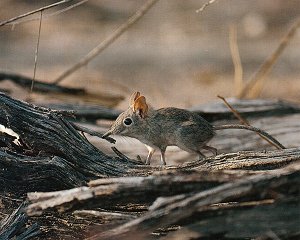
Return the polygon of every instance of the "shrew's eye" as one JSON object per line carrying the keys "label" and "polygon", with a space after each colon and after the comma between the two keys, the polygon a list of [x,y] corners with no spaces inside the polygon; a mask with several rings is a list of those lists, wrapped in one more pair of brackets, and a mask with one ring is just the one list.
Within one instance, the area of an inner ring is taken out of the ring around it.
{"label": "shrew's eye", "polygon": [[133,122],[131,118],[125,118],[123,121],[123,122],[126,126],[130,126],[132,123]]}

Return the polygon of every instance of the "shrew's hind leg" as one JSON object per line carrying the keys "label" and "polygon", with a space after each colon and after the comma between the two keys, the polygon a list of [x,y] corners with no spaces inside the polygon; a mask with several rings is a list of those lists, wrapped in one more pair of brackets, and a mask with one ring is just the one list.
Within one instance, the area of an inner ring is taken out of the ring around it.
{"label": "shrew's hind leg", "polygon": [[150,165],[150,161],[152,157],[152,156],[154,153],[156,149],[151,147],[147,145],[144,145],[147,147],[148,151],[148,155],[145,163],[146,165]]}
{"label": "shrew's hind leg", "polygon": [[163,147],[159,150],[161,150],[161,165],[166,165],[165,156],[166,147]]}
{"label": "shrew's hind leg", "polygon": [[212,152],[215,157],[217,154],[217,149],[213,147],[205,145],[202,147],[202,148],[211,152],[211,154]]}

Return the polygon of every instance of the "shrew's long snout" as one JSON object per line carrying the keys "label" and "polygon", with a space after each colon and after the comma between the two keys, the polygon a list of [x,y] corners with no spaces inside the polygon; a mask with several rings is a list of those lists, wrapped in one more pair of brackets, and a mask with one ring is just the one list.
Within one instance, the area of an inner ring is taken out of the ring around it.
{"label": "shrew's long snout", "polygon": [[110,130],[108,131],[102,135],[102,138],[106,140],[111,143],[115,144],[116,142],[116,140],[108,136],[112,134],[112,130]]}
{"label": "shrew's long snout", "polygon": [[112,134],[112,130],[111,129],[109,130],[101,136],[103,137],[101,138],[105,138],[104,139],[111,135]]}

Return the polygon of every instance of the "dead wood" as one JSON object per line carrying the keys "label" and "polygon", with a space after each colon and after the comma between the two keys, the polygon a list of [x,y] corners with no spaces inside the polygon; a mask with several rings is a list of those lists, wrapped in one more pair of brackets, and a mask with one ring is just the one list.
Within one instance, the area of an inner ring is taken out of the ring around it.
{"label": "dead wood", "polygon": [[[114,158],[106,155],[87,141],[80,133],[75,130],[71,123],[66,120],[60,112],[50,110],[25,103],[11,98],[3,94],[0,94],[0,124],[12,130],[19,135],[19,141],[22,147],[22,151],[14,153],[15,149],[9,149],[8,145],[0,151],[2,155],[0,173],[3,183],[10,182],[12,188],[18,189],[18,184],[24,183],[20,185],[39,186],[46,190],[46,185],[38,185],[42,183],[46,184],[47,180],[57,179],[59,181],[48,182],[48,188],[55,188],[54,183],[62,182],[55,187],[60,190],[62,185],[69,186],[80,185],[88,179],[94,179],[100,177],[125,175],[128,170],[138,164],[134,161],[126,159]],[[43,176],[38,174],[43,172]],[[21,177],[16,179],[16,175]]]}
{"label": "dead wood", "polygon": [[[245,119],[252,118],[276,116],[281,116],[294,113],[300,113],[300,105],[281,100],[259,99],[245,100],[247,99],[240,100],[233,98],[227,99],[231,106],[241,114]],[[221,101],[218,101],[203,105],[193,107],[189,109],[200,114],[209,121],[224,120],[235,119],[234,115]]]}
{"label": "dead wood", "polygon": [[[298,132],[300,129],[300,114],[296,113],[298,114],[293,114],[277,116],[272,116],[265,118],[259,118],[251,119],[251,125],[264,130],[265,131],[270,134],[285,146],[285,147],[290,148],[300,146],[300,140]],[[224,153],[250,150],[253,151],[254,149],[261,150],[265,149],[269,150],[274,149],[268,143],[261,139],[255,134],[249,131],[232,129],[233,130],[225,130],[217,131],[216,137],[212,140],[210,144],[218,149],[220,153]],[[225,121],[218,121],[213,123],[216,125],[221,125],[231,123],[235,124],[237,122]]]}
{"label": "dead wood", "polygon": [[228,208],[223,210],[219,209],[204,212],[200,211],[198,217],[199,220],[195,222],[191,222],[179,230],[163,239],[174,239],[175,235],[179,239],[193,239],[197,238],[222,239],[246,239],[250,237],[254,239],[274,239],[271,237],[275,236],[279,239],[299,239],[300,235],[300,231],[298,229],[300,217],[299,213],[300,202],[300,198],[294,198],[292,199],[279,201],[273,204],[258,204],[251,207]]}
{"label": "dead wood", "polygon": [[[82,94],[86,91],[85,90],[81,88],[74,88],[59,86],[55,84],[43,82],[38,80],[34,80],[34,91],[45,92],[65,93],[66,94]],[[16,74],[11,73],[7,73],[1,72],[0,75],[0,81],[9,80],[18,85],[24,88],[26,88],[30,90],[32,83],[33,79],[28,77]]]}
{"label": "dead wood", "polygon": [[207,189],[225,182],[231,181],[245,175],[238,172],[234,173],[214,172],[203,171],[199,172],[193,172],[165,171],[151,176],[143,177],[129,177],[100,179],[90,182],[88,187],[83,187],[62,191],[41,193],[37,192],[29,193],[28,198],[32,204],[28,207],[27,212],[30,215],[42,214],[43,211],[55,208],[62,213],[73,208],[84,207],[85,209],[99,207],[104,208],[115,209],[119,205],[131,203],[140,204],[151,204],[158,196],[167,196],[194,191]]}
{"label": "dead wood", "polygon": [[88,121],[93,122],[99,119],[105,119],[112,120],[116,119],[121,112],[117,110],[98,105],[78,104],[74,104],[68,103],[70,104],[62,103],[60,104],[54,103],[53,104],[41,105],[47,108],[63,111],[69,111],[73,113],[76,118],[77,121]]}
{"label": "dead wood", "polygon": [[221,154],[216,156],[212,158],[208,158],[204,161],[200,161],[188,162],[176,167],[170,166],[166,169],[187,169],[210,170],[227,170],[231,169],[250,170],[269,170],[281,167],[293,162],[300,161],[300,148],[292,148],[290,149],[279,150],[271,151],[262,151],[258,152],[248,151],[243,151],[235,153]]}
{"label": "dead wood", "polygon": [[67,3],[73,0],[63,0],[58,2],[57,2],[34,10],[20,15],[4,21],[0,22],[0,27],[3,26],[10,24],[12,24],[16,21],[23,18],[27,17],[34,14],[38,12],[42,12],[49,9],[57,6],[63,4]]}
{"label": "dead wood", "polygon": [[[223,154],[201,161],[192,161],[178,166],[146,166],[121,154],[116,157],[108,156],[88,142],[78,131],[100,136],[94,132],[69,122],[70,109],[53,110],[28,104],[11,98],[0,93],[0,124],[14,131],[20,138],[2,132],[0,136],[0,187],[6,193],[13,193],[17,198],[21,198],[25,192],[45,191],[28,194],[28,198],[32,201],[26,212],[30,214],[43,214],[32,218],[29,226],[38,221],[43,232],[39,239],[62,238],[81,238],[95,235],[95,239],[123,239],[132,237],[139,238],[160,237],[178,229],[193,230],[194,234],[212,239],[219,235],[221,239],[254,237],[263,236],[270,219],[275,219],[274,227],[283,229],[282,233],[275,229],[274,233],[281,237],[285,230],[287,238],[296,234],[295,227],[297,205],[294,200],[299,198],[299,169],[300,148],[266,151],[248,151]],[[299,114],[290,114],[298,111],[297,107],[272,105],[265,112],[263,104],[257,107],[252,101],[253,109],[248,111],[254,116],[257,108],[266,113],[269,117],[258,121],[263,127],[253,124],[270,132],[284,144],[289,143],[291,136],[296,140],[299,118]],[[242,144],[239,149],[247,148],[247,140],[254,149],[259,149],[257,137],[253,133],[248,139],[239,130],[235,133],[226,132],[218,134],[216,143],[221,147],[234,149],[234,143],[228,139],[237,138]],[[254,226],[255,216],[262,217],[262,225],[250,233],[238,227],[232,228],[240,232],[234,236],[234,231],[229,229],[230,225],[241,221],[241,226]],[[225,221],[229,224],[219,224],[218,228],[213,228],[214,220],[219,223]],[[282,223],[281,219],[293,219]],[[287,209],[286,216],[282,210],[283,208]],[[101,224],[101,232],[99,236],[99,224]],[[245,214],[250,215],[246,222]],[[5,229],[9,229],[10,225],[5,225]],[[87,227],[92,224],[92,231]]]}
{"label": "dead wood", "polygon": [[[122,100],[125,99],[121,96],[113,96],[102,94],[95,94],[89,92],[83,88],[76,88],[61,86],[51,83],[44,82],[40,80],[34,79],[34,88],[32,93],[33,99],[37,95],[47,93],[47,99],[60,99],[65,102],[84,101],[97,103],[111,107],[114,106]],[[13,82],[21,87],[30,91],[32,86],[33,78],[31,78],[17,74],[11,73],[0,72],[0,81],[8,80]],[[45,95],[42,96],[45,97]]]}
{"label": "dead wood", "polygon": [[[213,237],[218,233],[223,235],[223,237],[241,237],[252,238],[260,235],[268,231],[272,231],[280,236],[284,235],[285,237],[292,236],[300,233],[296,226],[299,222],[299,211],[295,214],[299,206],[299,196],[300,190],[299,186],[300,180],[300,164],[297,163],[284,168],[276,170],[269,174],[261,174],[244,178],[233,182],[224,184],[211,189],[195,193],[193,195],[187,194],[176,195],[168,198],[158,198],[149,209],[149,212],[138,218],[122,225],[109,231],[103,232],[93,236],[87,239],[129,239],[133,236],[146,237],[155,230],[185,220],[191,224],[196,221],[192,216],[202,210],[206,210],[203,207],[226,201],[243,201],[243,199],[261,199],[273,197],[278,200],[278,204],[273,205],[270,209],[264,209],[258,216],[264,216],[260,224],[255,217],[259,209],[254,208],[254,212],[250,212],[250,218],[245,217],[246,211],[241,215],[231,213],[230,217],[234,217],[231,222],[235,222],[238,226],[239,221],[243,222],[240,226],[245,226],[247,222],[253,220],[252,224],[256,224],[257,228],[247,229],[239,233],[225,235],[227,232],[232,233],[231,229],[232,225],[219,221],[219,227],[202,230],[208,224],[203,218],[203,225],[199,224],[199,231],[204,233],[202,236],[208,235]],[[289,198],[293,196],[297,198],[282,203],[283,196]],[[269,214],[262,214],[269,210],[274,211]],[[216,219],[219,214],[215,213]],[[209,222],[213,225],[213,220]],[[282,212],[284,208],[286,212]],[[240,229],[239,225],[236,229]]]}
{"label": "dead wood", "polygon": [[[88,142],[85,138],[76,131],[71,123],[66,120],[60,112],[34,106],[13,99],[1,93],[0,98],[0,124],[12,129],[16,133],[20,136],[21,150],[19,145],[12,149],[10,145],[6,145],[6,150],[0,152],[2,158],[0,171],[1,183],[4,189],[15,190],[22,192],[27,191],[44,191],[57,190],[72,187],[81,186],[89,180],[101,177],[129,175],[150,175],[153,171],[161,169],[158,167],[148,167],[143,165],[139,166],[137,162],[124,158],[107,156]],[[255,153],[251,152],[234,153],[226,155],[220,155],[215,158],[210,158],[205,162],[201,162],[197,161],[188,163],[178,167],[167,167],[167,169],[193,169],[204,170],[211,169],[215,170],[220,169],[254,169],[258,170],[276,168],[287,164],[298,159],[299,153],[298,149],[289,149],[285,151],[259,152]]]}
{"label": "dead wood", "polygon": [[0,221],[0,239],[12,239],[21,240],[30,239],[40,234],[40,232],[39,227],[37,223],[27,226],[28,222],[28,218],[24,210],[26,204],[22,203],[15,211]]}
{"label": "dead wood", "polygon": [[[114,209],[114,204],[130,203],[139,203],[148,204],[156,198],[160,196],[167,196],[192,191],[202,190],[213,187],[219,184],[254,174],[265,174],[274,173],[271,171],[228,171],[228,169],[274,169],[288,164],[294,162],[299,162],[300,149],[288,149],[280,151],[275,151],[270,153],[264,152],[256,153],[248,152],[237,154],[225,154],[218,159],[204,162],[198,161],[188,163],[181,166],[167,167],[165,171],[146,177],[131,177],[100,179],[90,182],[88,187],[83,187],[74,189],[55,192],[43,193],[31,193],[27,196],[32,203],[28,208],[29,215],[41,214],[44,210],[56,208],[61,212],[78,206],[78,200],[80,200],[80,205],[94,207],[104,207],[109,203],[112,209]],[[185,169],[189,171],[186,172],[180,172]],[[195,169],[191,173],[191,169]],[[139,172],[134,170],[136,174]]]}

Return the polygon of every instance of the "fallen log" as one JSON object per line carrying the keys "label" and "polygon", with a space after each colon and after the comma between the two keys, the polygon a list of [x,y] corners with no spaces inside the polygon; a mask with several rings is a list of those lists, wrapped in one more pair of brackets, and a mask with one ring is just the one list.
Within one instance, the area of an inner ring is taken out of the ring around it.
{"label": "fallen log", "polygon": [[[143,236],[144,237],[160,237],[178,229],[189,229],[195,225],[198,230],[194,233],[213,239],[215,235],[224,238],[237,237],[228,229],[230,224],[212,231],[213,221],[209,221],[214,216],[216,221],[227,221],[233,216],[232,224],[242,219],[243,211],[248,210],[248,214],[253,217],[268,208],[262,208],[251,212],[255,201],[257,207],[274,206],[274,213],[278,212],[278,225],[281,216],[278,211],[284,207],[290,207],[289,215],[293,213],[293,199],[297,199],[299,192],[299,180],[296,169],[300,158],[300,147],[281,150],[239,152],[223,154],[200,161],[190,161],[180,165],[163,167],[159,166],[146,166],[139,162],[130,159],[120,153],[115,157],[108,156],[94,146],[78,132],[82,131],[94,135],[99,135],[94,132],[73,124],[67,118],[68,111],[56,111],[28,104],[0,94],[0,124],[13,131],[16,135],[5,133],[0,134],[0,187],[4,192],[13,193],[20,198],[28,191],[44,191],[44,193],[32,193],[28,195],[33,202],[27,209],[29,214],[43,214],[29,219],[39,223],[44,232],[40,239],[63,238],[82,238],[92,236],[111,239],[124,238]],[[286,222],[285,229],[293,229],[294,223]],[[283,116],[287,119],[290,117],[296,121],[298,114]],[[202,230],[203,221],[207,222],[207,232]],[[267,222],[276,215],[271,214],[265,218]],[[289,131],[294,132],[299,128],[296,123],[295,128],[291,127]],[[249,236],[258,237],[264,230]],[[222,204],[228,204],[226,209],[217,206]],[[287,238],[298,233],[291,231]],[[99,223],[103,232],[99,235]],[[282,129],[276,133],[281,134],[286,130]],[[241,231],[240,237],[248,236]],[[283,145],[289,139],[284,137]],[[288,217],[296,219],[297,214]],[[281,114],[274,126],[279,123]],[[281,238],[283,233],[276,232]],[[265,123],[268,129],[272,125]],[[238,133],[235,138],[242,138]],[[223,230],[229,233],[224,235]]]}
{"label": "fallen log", "polygon": [[[137,164],[135,161],[131,161],[127,159],[114,158],[106,155],[87,141],[81,134],[77,132],[69,121],[65,119],[63,115],[56,111],[28,104],[24,102],[13,99],[3,94],[0,94],[0,124],[11,130],[18,135],[20,142],[27,151],[21,154],[42,158],[46,158],[49,162],[49,156],[53,160],[58,160],[58,157],[66,160],[72,169],[78,173],[83,175],[87,178],[92,179],[97,177],[112,176],[117,176],[124,175],[129,169]],[[36,160],[42,163],[33,157],[31,164]],[[7,150],[6,154],[10,154]]]}
{"label": "fallen log", "polygon": [[[10,81],[19,86],[24,90],[25,89],[31,91],[31,98],[36,99],[44,99],[44,101],[48,103],[50,99],[59,99],[65,102],[79,102],[77,101],[86,102],[92,102],[96,103],[110,107],[116,106],[125,97],[121,96],[113,96],[105,94],[98,94],[92,93],[88,91],[84,88],[77,88],[57,85],[57,84],[50,83],[39,80],[34,80],[33,88],[32,92],[31,89],[33,79],[22,75],[11,73],[0,72],[0,82],[6,80]],[[47,95],[44,94],[47,93]]]}
{"label": "fallen log", "polygon": [[[4,152],[2,147],[0,153],[1,157],[0,166],[0,178],[3,189],[16,190],[24,193],[26,191],[47,191],[64,189],[83,185],[89,180],[101,177],[113,176],[136,175],[148,175],[161,167],[150,167],[142,165],[127,158],[111,157],[106,155],[92,145],[81,135],[77,132],[72,124],[60,112],[28,104],[11,98],[3,94],[0,94],[0,124],[14,131],[19,137],[20,147],[20,151],[7,145]],[[198,168],[203,170],[208,169],[259,169],[279,167],[292,161],[297,160],[299,152],[297,148],[293,150],[255,153],[240,153],[229,155],[220,155],[215,158],[210,158],[205,162],[201,162],[197,161],[188,163],[178,167],[188,169]]]}
{"label": "fallen log", "polygon": [[6,240],[7,239],[25,240],[30,239],[40,234],[41,232],[39,229],[39,225],[36,223],[32,224],[28,226],[28,218],[25,212],[24,211],[26,204],[22,203],[16,210],[9,215],[4,218],[0,221],[0,239]]}
{"label": "fallen log", "polygon": [[[297,226],[299,222],[300,216],[298,209],[300,194],[300,163],[295,163],[284,168],[272,171],[272,173],[255,175],[221,185],[211,189],[190,194],[183,194],[165,198],[158,198],[149,209],[147,213],[138,218],[105,232],[98,233],[93,236],[88,238],[89,240],[104,239],[132,239],[133,236],[139,236],[139,238],[149,238],[149,234],[155,230],[184,220],[189,223],[194,223],[197,219],[193,218],[194,214],[207,209],[204,207],[213,204],[230,201],[257,200],[268,198],[274,198],[279,202],[268,209],[264,209],[260,214],[256,215],[260,209],[254,209],[253,212],[248,212],[251,216],[248,222],[252,220],[251,224],[256,224],[258,227],[249,231],[245,230],[239,233],[232,234],[231,228],[232,224],[225,224],[221,221],[218,222],[220,226],[215,228],[211,227],[205,230],[205,226],[209,226],[209,223],[213,224],[213,219],[208,223],[202,217],[203,225],[199,224],[198,229],[202,236],[208,236],[213,237],[222,235],[223,239],[234,237],[252,238],[259,236],[268,231],[272,231],[277,235],[287,238],[299,233]],[[238,223],[243,217],[247,219],[245,210],[242,215],[229,214],[230,218],[235,217],[231,222]],[[261,225],[254,216],[261,216],[265,216]],[[294,197],[295,199],[282,202],[283,196],[287,199]],[[269,210],[275,211],[270,214],[263,214]],[[241,226],[245,226],[247,222],[246,219]],[[239,225],[236,229],[240,229]],[[225,235],[229,232],[231,234]],[[281,212],[285,209],[284,213]]]}
{"label": "fallen log", "polygon": [[60,212],[68,211],[74,208],[97,208],[97,207],[113,209],[117,209],[119,205],[131,203],[132,204],[143,204],[150,205],[158,196],[167,196],[194,191],[207,189],[225,182],[231,181],[247,174],[236,173],[212,172],[205,171],[199,172],[195,172],[163,171],[151,176],[143,177],[129,177],[100,179],[90,182],[88,187],[83,187],[61,191],[41,193],[38,192],[28,193],[28,198],[32,204],[27,209],[28,215],[41,215],[45,210],[56,209]]}
{"label": "fallen log", "polygon": [[[239,99],[231,98],[227,100],[233,108],[239,112],[244,118],[252,118],[277,116],[281,116],[300,112],[300,106],[297,104],[282,100],[262,99]],[[216,101],[211,103],[192,107],[188,110],[199,113],[202,116],[209,121],[225,120],[236,119],[236,118],[229,108],[225,106],[223,102],[219,101]]]}
{"label": "fallen log", "polygon": [[55,103],[51,103],[53,104],[41,105],[43,106],[51,109],[72,112],[75,117],[76,117],[76,121],[87,121],[94,122],[99,119],[105,119],[112,120],[116,119],[121,112],[117,110],[105,107],[104,106],[83,104],[67,104],[65,103],[61,104]]}
{"label": "fallen log", "polygon": [[260,204],[256,201],[251,207],[251,202],[242,204],[238,207],[227,207],[223,209],[218,207],[209,211],[199,211],[199,221],[191,222],[173,234],[171,233],[163,240],[174,239],[175,236],[180,239],[189,239],[193,238],[226,239],[247,239],[251,238],[260,239],[299,239],[300,233],[298,230],[300,215],[299,216],[300,198],[291,198],[293,199],[281,200],[274,203]]}
{"label": "fallen log", "polygon": [[[34,80],[34,89],[35,91],[44,92],[53,92],[57,93],[74,94],[81,94],[85,93],[85,90],[81,88],[73,88],[60,86],[52,83],[48,83],[37,80]],[[28,77],[17,74],[11,73],[0,72],[0,81],[9,80],[18,85],[24,88],[30,89],[32,84],[33,79]]]}

